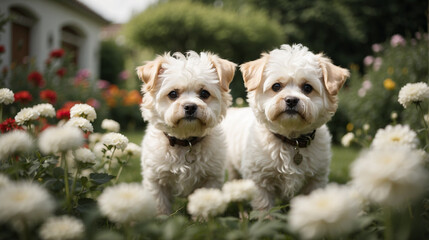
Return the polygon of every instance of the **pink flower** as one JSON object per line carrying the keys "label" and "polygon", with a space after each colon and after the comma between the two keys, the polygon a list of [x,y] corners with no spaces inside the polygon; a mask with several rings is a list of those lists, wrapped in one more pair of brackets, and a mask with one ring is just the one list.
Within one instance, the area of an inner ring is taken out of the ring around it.
{"label": "pink flower", "polygon": [[366,56],[363,61],[364,65],[366,66],[370,66],[374,61],[374,57],[372,56]]}
{"label": "pink flower", "polygon": [[373,69],[376,71],[377,71],[379,70],[381,66],[383,61],[382,58],[378,57],[374,59]]}
{"label": "pink flower", "polygon": [[97,81],[97,85],[99,89],[107,89],[110,85],[111,84],[107,81],[105,80],[101,80],[101,79]]}
{"label": "pink flower", "polygon": [[80,69],[82,70],[78,70],[80,71],[78,72],[76,77],[79,78],[83,78],[85,79],[90,77],[90,71],[87,69]]}
{"label": "pink flower", "polygon": [[362,88],[366,90],[369,90],[372,86],[372,84],[370,80],[365,80],[362,84]]}
{"label": "pink flower", "polygon": [[400,45],[403,46],[405,46],[406,42],[404,38],[400,35],[398,34],[396,34],[392,36],[390,43],[392,47],[396,47]]}
{"label": "pink flower", "polygon": [[120,72],[119,76],[120,80],[127,80],[130,76],[131,75],[127,72],[129,71],[123,70],[125,71]]}
{"label": "pink flower", "polygon": [[372,47],[373,52],[377,53],[383,50],[383,48],[381,44],[373,44]]}

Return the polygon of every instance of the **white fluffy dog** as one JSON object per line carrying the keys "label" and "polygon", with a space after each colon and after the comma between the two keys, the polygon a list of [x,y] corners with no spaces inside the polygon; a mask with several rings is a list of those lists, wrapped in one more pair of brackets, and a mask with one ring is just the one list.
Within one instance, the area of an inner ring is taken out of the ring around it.
{"label": "white fluffy dog", "polygon": [[180,53],[166,54],[137,68],[137,74],[142,80],[143,101],[141,105],[142,117],[149,122],[142,144],[143,149],[141,161],[144,187],[150,191],[157,200],[159,214],[170,214],[172,197],[177,195],[186,196],[193,192],[196,188],[205,187],[221,187],[224,180],[226,149],[225,137],[220,125],[231,102],[231,96],[229,92],[229,85],[233,78],[236,65],[213,54],[203,52],[199,54],[192,51],[184,55]]}
{"label": "white fluffy dog", "polygon": [[230,109],[223,123],[224,128],[227,135],[229,168],[230,178],[241,177],[254,180],[259,189],[259,193],[252,203],[253,208],[259,210],[266,210],[274,206],[275,197],[290,198],[299,192],[307,193],[316,188],[325,186],[328,180],[331,152],[330,147],[331,137],[325,124],[333,115],[337,108],[337,93],[349,75],[349,71],[332,64],[330,60],[321,54],[316,55],[301,45],[282,45],[280,49],[276,49],[267,54],[263,54],[260,59],[246,63],[240,66],[248,93],[248,101],[251,108]]}

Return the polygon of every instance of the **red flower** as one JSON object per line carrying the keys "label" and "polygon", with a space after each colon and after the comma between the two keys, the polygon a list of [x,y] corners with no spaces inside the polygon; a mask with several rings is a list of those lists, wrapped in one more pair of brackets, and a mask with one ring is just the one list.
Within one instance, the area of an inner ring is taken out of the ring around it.
{"label": "red flower", "polygon": [[27,78],[29,82],[32,82],[35,86],[40,87],[44,85],[45,83],[44,79],[43,78],[42,74],[37,71],[34,71],[30,73]]}
{"label": "red flower", "polygon": [[57,119],[69,119],[70,117],[70,109],[68,108],[62,108],[58,110],[57,109],[56,115]]}
{"label": "red flower", "polygon": [[57,99],[57,95],[55,91],[48,89],[41,91],[40,94],[40,98],[43,100],[47,100],[49,103],[54,104],[55,104]]}
{"label": "red flower", "polygon": [[5,48],[4,45],[0,45],[0,53],[4,53],[5,52]]}
{"label": "red flower", "polygon": [[23,128],[21,126],[17,125],[14,119],[13,118],[9,118],[7,119],[1,123],[0,124],[0,131],[3,133],[7,132],[11,130],[17,129],[19,130],[23,130]]}
{"label": "red flower", "polygon": [[21,92],[16,92],[14,95],[15,101],[18,102],[25,103],[23,104],[29,103],[33,99],[31,94],[27,91],[19,91]]}
{"label": "red flower", "polygon": [[64,56],[65,52],[63,49],[54,49],[56,50],[52,50],[50,54],[50,57],[53,58],[60,58]]}
{"label": "red flower", "polygon": [[65,68],[61,68],[57,70],[56,73],[57,76],[62,77],[65,75],[66,71],[66,69]]}

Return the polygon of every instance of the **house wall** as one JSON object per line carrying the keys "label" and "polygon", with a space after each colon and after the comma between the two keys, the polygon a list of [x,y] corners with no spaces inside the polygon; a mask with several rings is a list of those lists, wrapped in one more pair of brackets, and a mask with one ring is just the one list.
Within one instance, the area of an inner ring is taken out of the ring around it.
{"label": "house wall", "polygon": [[[83,36],[83,41],[79,44],[80,50],[79,49],[78,69],[88,69],[91,73],[94,79],[97,79],[99,75],[99,34],[102,24],[86,15],[54,0],[0,0],[0,13],[8,15],[11,7],[22,7],[34,14],[37,20],[33,26],[31,32],[30,59],[34,59],[39,69],[43,70],[45,66],[45,61],[49,56],[50,51],[61,47],[61,28],[67,25],[71,26],[79,30]],[[5,27],[4,32],[0,32],[0,44],[5,46],[6,51],[2,57],[3,62],[1,67],[10,65],[11,57],[11,51],[7,51],[11,48],[11,25],[9,22]]]}

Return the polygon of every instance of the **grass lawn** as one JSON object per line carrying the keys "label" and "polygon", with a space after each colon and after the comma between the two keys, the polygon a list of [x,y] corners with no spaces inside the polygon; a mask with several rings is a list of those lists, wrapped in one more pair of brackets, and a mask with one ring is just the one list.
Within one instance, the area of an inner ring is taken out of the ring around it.
{"label": "grass lawn", "polygon": [[[355,160],[358,155],[359,151],[353,148],[345,148],[341,146],[332,146],[333,156],[331,164],[330,181],[335,182],[342,183],[346,183],[349,179],[349,166],[351,162]],[[141,182],[142,179],[141,174],[140,158],[131,158],[129,164],[124,168],[120,178],[120,182]],[[130,141],[139,145],[141,144],[143,134],[143,130],[139,130],[134,132],[127,132],[123,133],[128,137]]]}

